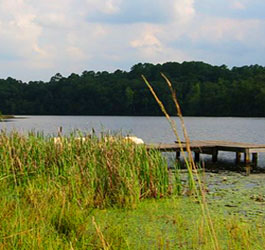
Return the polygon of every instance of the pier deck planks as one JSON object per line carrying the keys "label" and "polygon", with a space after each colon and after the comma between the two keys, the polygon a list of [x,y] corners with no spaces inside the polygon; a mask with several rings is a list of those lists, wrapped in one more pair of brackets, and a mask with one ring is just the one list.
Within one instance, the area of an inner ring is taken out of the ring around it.
{"label": "pier deck planks", "polygon": [[[265,152],[265,145],[260,144],[244,143],[224,141],[190,141],[190,147],[191,151],[195,153],[195,161],[200,161],[200,154],[212,154],[212,161],[215,162],[218,160],[218,151],[232,152],[236,152],[236,163],[239,164],[241,157],[241,153],[244,153],[244,160],[246,167],[248,173],[250,173],[250,154],[252,154],[252,162],[256,167],[258,160],[258,153]],[[147,144],[146,146],[148,150],[158,150],[162,152],[176,152],[176,158],[178,159],[180,155],[181,147],[185,151],[187,151],[187,144],[182,141],[180,146],[179,143],[164,144],[166,143]]]}
{"label": "pier deck planks", "polygon": [[[192,151],[195,151],[202,152],[207,149],[212,150],[214,149],[220,151],[234,152],[251,153],[265,152],[265,143],[264,145],[260,144],[244,143],[235,142],[223,141],[191,141],[190,143],[190,147]],[[179,151],[181,150],[181,146],[177,143],[173,143],[169,144],[165,143],[157,143],[153,144],[148,144],[146,145],[147,149],[154,149],[165,152],[170,152]],[[185,152],[187,147],[185,142],[180,143],[181,144]]]}

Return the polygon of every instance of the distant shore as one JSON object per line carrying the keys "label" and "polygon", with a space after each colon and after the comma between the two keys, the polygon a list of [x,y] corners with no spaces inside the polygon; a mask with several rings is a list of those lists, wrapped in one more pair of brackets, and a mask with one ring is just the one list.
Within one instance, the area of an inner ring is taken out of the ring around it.
{"label": "distant shore", "polygon": [[14,119],[17,118],[13,115],[0,115],[0,122],[6,120],[10,119]]}

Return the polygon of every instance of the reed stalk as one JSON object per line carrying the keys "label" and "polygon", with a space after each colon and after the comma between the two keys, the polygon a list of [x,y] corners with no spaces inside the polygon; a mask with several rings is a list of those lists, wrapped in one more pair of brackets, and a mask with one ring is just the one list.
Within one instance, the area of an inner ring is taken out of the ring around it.
{"label": "reed stalk", "polygon": [[94,217],[92,217],[92,222],[96,230],[96,232],[102,244],[102,246],[104,250],[108,250],[110,249],[109,245],[106,241],[104,236],[100,228],[97,224]]}
{"label": "reed stalk", "polygon": [[[219,250],[220,249],[212,221],[208,207],[202,183],[198,174],[197,167],[194,161],[192,156],[192,152],[190,146],[190,141],[185,125],[180,106],[177,99],[176,94],[169,79],[162,73],[161,74],[168,86],[170,90],[172,97],[173,101],[175,105],[178,116],[180,118],[181,124],[182,129],[186,143],[186,149],[188,153],[188,159],[186,156],[182,144],[177,128],[176,124],[172,118],[169,115],[165,107],[155,92],[153,88],[146,78],[142,74],[142,77],[145,83],[154,97],[160,108],[169,122],[170,125],[176,137],[178,145],[179,145],[190,177],[191,177],[192,188],[194,188],[195,193],[198,198],[200,197],[203,198],[198,200],[200,204],[202,213],[207,222],[207,227],[209,231],[210,235],[212,235],[211,239],[215,250]],[[193,170],[198,181],[198,189],[196,188],[195,179],[192,170]]]}
{"label": "reed stalk", "polygon": [[47,138],[40,134],[30,133],[27,137],[16,132],[12,132],[8,134],[4,132],[0,132],[0,160],[2,163],[0,166],[1,179],[8,181],[13,188],[21,191],[21,187],[26,188],[31,188],[38,178],[42,178],[44,182],[40,184],[41,189],[47,180],[52,186],[57,185],[63,187],[66,196],[69,195],[76,200],[86,200],[87,207],[104,208],[113,206],[124,207],[135,207],[142,199],[151,198],[169,197],[172,193],[167,168],[167,163],[160,153],[154,151],[148,152],[144,146],[135,145],[125,140],[120,136],[105,136],[102,138],[83,136],[84,140],[78,139],[73,135],[64,138],[61,134],[55,141],[54,138]]}

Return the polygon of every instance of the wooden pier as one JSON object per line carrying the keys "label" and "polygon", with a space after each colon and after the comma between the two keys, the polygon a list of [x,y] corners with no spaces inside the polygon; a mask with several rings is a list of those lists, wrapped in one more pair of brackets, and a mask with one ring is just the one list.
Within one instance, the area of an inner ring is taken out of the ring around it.
{"label": "wooden pier", "polygon": [[[265,145],[245,143],[232,142],[226,141],[190,141],[190,148],[193,153],[194,151],[194,159],[197,163],[200,159],[200,154],[208,154],[212,155],[212,161],[217,163],[218,157],[218,152],[220,151],[231,152],[235,152],[235,162],[240,164],[241,156],[244,153],[244,162],[247,168],[251,166],[251,159],[252,160],[252,164],[256,166],[258,161],[258,153],[265,152]],[[153,149],[158,150],[162,152],[176,152],[176,159],[179,159],[181,150],[181,146],[184,151],[187,151],[187,146],[186,142],[181,142],[180,146],[179,143],[166,144],[162,143],[152,144],[146,144],[148,150]],[[251,154],[253,159],[250,158]]]}

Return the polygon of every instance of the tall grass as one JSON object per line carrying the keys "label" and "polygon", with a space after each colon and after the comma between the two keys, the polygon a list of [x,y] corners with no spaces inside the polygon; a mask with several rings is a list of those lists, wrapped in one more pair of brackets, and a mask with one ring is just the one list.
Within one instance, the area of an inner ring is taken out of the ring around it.
{"label": "tall grass", "polygon": [[85,140],[78,140],[74,136],[68,137],[60,137],[59,142],[54,143],[53,138],[47,138],[40,134],[31,134],[25,136],[15,132],[8,134],[0,132],[0,162],[1,184],[17,190],[20,194],[31,192],[28,190],[34,190],[40,192],[52,192],[59,187],[65,195],[66,199],[70,199],[83,207],[103,208],[112,206],[125,207],[135,207],[140,200],[147,198],[157,198],[169,196],[175,190],[174,185],[174,181],[170,183],[166,161],[159,152],[153,151],[148,152],[144,146],[137,146],[119,137],[108,137],[99,139],[95,137],[90,138],[86,136]]}
{"label": "tall grass", "polygon": [[[212,237],[211,238],[213,244],[213,248],[217,250],[220,249],[218,241],[213,223],[210,214],[206,200],[206,197],[204,192],[204,188],[201,181],[197,171],[198,167],[194,162],[190,145],[190,141],[185,125],[180,106],[178,102],[175,90],[173,88],[171,83],[167,77],[162,73],[161,74],[165,81],[168,86],[172,96],[172,99],[175,105],[177,113],[181,123],[182,131],[185,139],[187,154],[188,152],[188,157],[186,157],[182,144],[177,127],[175,122],[169,115],[164,105],[159,98],[151,85],[146,78],[142,74],[142,77],[147,86],[154,97],[160,108],[163,113],[167,119],[175,135],[182,154],[188,170],[191,190],[195,192],[197,198],[201,206],[201,210],[204,217],[206,221],[206,227],[208,228],[209,232]],[[194,175],[198,182],[198,186],[196,186]]]}
{"label": "tall grass", "polygon": [[[83,136],[81,140],[73,136],[66,137],[60,136],[55,142],[53,138],[46,137],[40,133],[31,133],[24,135],[15,132],[7,133],[1,130],[0,138],[0,249],[32,249],[37,248],[50,249],[54,246],[68,246],[67,248],[81,244],[84,238],[93,245],[95,239],[84,236],[88,224],[97,231],[95,236],[100,237],[104,249],[109,249],[108,242],[104,243],[104,236],[101,232],[96,220],[91,221],[91,215],[95,209],[103,210],[107,208],[136,208],[142,199],[168,197],[179,191],[179,184],[176,176],[170,180],[166,161],[159,152],[149,151],[143,146],[136,145],[119,137],[102,136],[101,138]],[[78,243],[69,241],[72,234]]]}

